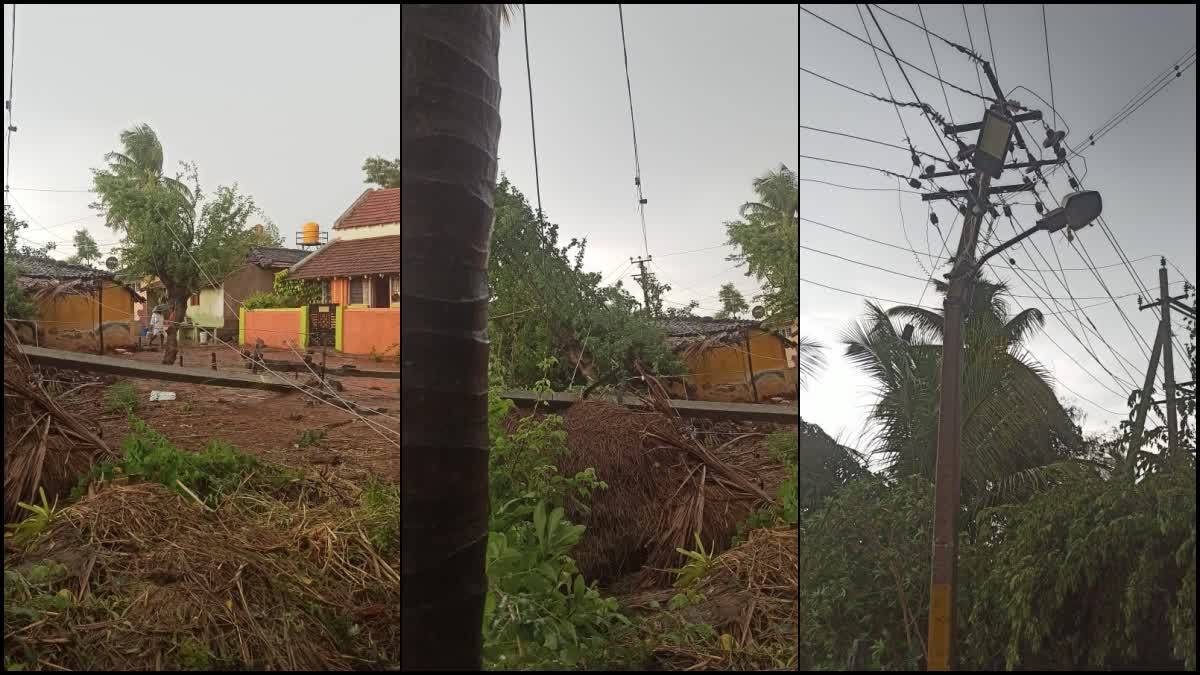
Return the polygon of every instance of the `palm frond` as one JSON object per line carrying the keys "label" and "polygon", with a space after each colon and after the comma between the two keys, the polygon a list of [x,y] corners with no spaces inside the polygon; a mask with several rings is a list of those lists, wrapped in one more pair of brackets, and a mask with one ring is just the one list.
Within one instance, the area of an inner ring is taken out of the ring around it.
{"label": "palm frond", "polygon": [[891,317],[906,320],[914,326],[921,334],[935,338],[939,340],[944,336],[944,316],[939,312],[920,307],[910,306],[897,306],[888,310],[887,314]]}
{"label": "palm frond", "polygon": [[802,385],[809,379],[815,376],[827,363],[824,353],[825,346],[817,340],[804,336],[800,336],[797,343],[798,351],[799,372]]}

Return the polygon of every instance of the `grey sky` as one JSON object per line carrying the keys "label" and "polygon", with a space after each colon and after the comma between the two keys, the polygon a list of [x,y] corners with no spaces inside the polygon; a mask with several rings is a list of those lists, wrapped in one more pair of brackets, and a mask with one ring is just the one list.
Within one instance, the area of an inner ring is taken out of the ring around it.
{"label": "grey sky", "polygon": [[[1164,254],[1194,282],[1196,278],[1195,236],[1196,72],[1192,67],[1087,151],[1086,187],[1102,192],[1105,218],[1129,258]],[[1136,92],[1196,45],[1195,5],[1046,5],[1056,107],[1071,129],[1067,144],[1078,143],[1122,108]],[[803,181],[817,179],[850,186],[896,188],[896,179],[864,169],[803,159],[800,166],[801,245],[923,278],[916,256],[805,222],[806,218],[905,247],[905,226],[913,248],[926,251],[926,235],[935,255],[942,242],[930,225],[925,205],[916,194],[854,191]],[[830,366],[799,399],[803,416],[854,442],[864,427],[871,383],[843,358],[838,332],[862,314],[865,299],[801,283],[800,331],[832,346]],[[1125,415],[1128,386],[1116,383],[1055,318],[1047,316],[1047,336],[1031,341],[1032,355],[1054,373],[1062,400],[1083,406],[1088,431],[1109,428]],[[1000,85],[1006,92],[1020,84],[1051,101],[1040,5],[991,5],[987,10]],[[904,135],[893,108],[801,72],[801,124],[904,145]],[[889,95],[870,48],[801,11],[800,16],[800,62],[803,67],[867,92]],[[832,286],[914,305],[921,296],[923,283],[802,249],[801,277]],[[1097,355],[1115,375],[1141,383],[1148,359],[1111,302],[1085,311],[1116,351],[1137,367],[1126,365],[1093,335],[1088,336]],[[913,168],[907,152],[802,129],[801,154],[871,165],[906,175]],[[936,72],[924,32],[876,9],[875,14],[898,56],[931,72]],[[943,79],[978,92],[976,72],[966,57],[935,38],[932,44]],[[922,5],[928,29],[969,47],[961,5]],[[1037,235],[1032,241],[1054,267],[1076,268],[1086,266],[1078,253],[1061,236]],[[915,108],[902,108],[900,113],[918,150],[943,156],[932,128]],[[862,38],[865,30],[854,5],[803,5],[808,9]],[[1081,231],[1077,240],[1098,266],[1120,261],[1098,225]],[[946,115],[946,102],[938,82],[905,67],[922,101]],[[947,87],[951,120],[978,121],[984,103]],[[1139,334],[1153,344],[1155,325],[1153,312],[1138,312],[1136,297],[1117,299]],[[982,6],[966,5],[976,52],[992,60]],[[1107,297],[1089,271],[1064,271],[1074,297]],[[913,95],[889,54],[879,54],[896,99],[911,102]],[[1114,296],[1136,290],[1133,278],[1123,267],[1099,270]],[[945,202],[933,202],[952,249],[957,242],[961,221],[950,231],[954,213]],[[1139,277],[1157,294],[1158,257],[1134,262]],[[1046,296],[1001,262],[1002,274],[1017,294]],[[1018,267],[1047,267],[1035,251],[1011,250]],[[1043,111],[1053,127],[1052,110],[1025,91],[1016,91],[1011,98]],[[1014,216],[1026,228],[1037,219],[1033,206],[1013,206]],[[886,9],[921,23],[916,5],[884,5]],[[1071,189],[1062,171],[1049,180],[1059,198]],[[1033,299],[1014,300],[1018,308],[1061,309]],[[940,306],[942,298],[930,288],[920,304]],[[1049,273],[1045,282],[1058,298],[1066,292]],[[1178,380],[1190,379],[1178,353],[1175,361]],[[1040,150],[1041,124],[1026,125]],[[870,16],[863,11],[875,42],[885,48]],[[1005,239],[1014,235],[1003,218],[996,226]],[[1021,178],[1010,170],[996,183],[1009,184]],[[1085,333],[1070,315],[1062,315],[1082,339]],[[1065,388],[1121,414],[1106,413]],[[1021,193],[1016,202],[1033,203],[1030,193]],[[1088,372],[1120,393],[1107,392]],[[1073,166],[1083,176],[1084,163],[1076,159]],[[1055,340],[1082,368],[1051,343]],[[1181,276],[1169,266],[1172,281]],[[1100,301],[1080,300],[1085,307]]]}
{"label": "grey sky", "polygon": [[[103,166],[103,154],[119,148],[119,133],[137,122],[149,122],[163,142],[167,166],[173,173],[181,160],[197,162],[202,188],[210,195],[216,186],[237,183],[279,227],[289,246],[304,222],[315,220],[327,229],[365,188],[362,161],[369,156],[398,157],[400,137],[399,5],[209,5],[203,6],[19,5],[17,9],[14,104],[12,182],[17,217],[31,221],[23,236],[38,242],[59,238],[57,258],[70,254],[69,238],[82,223],[102,245],[118,239],[88,208],[89,194],[27,191],[15,188],[79,190],[91,187],[90,168]],[[11,5],[4,5],[4,97],[8,97]]]}
{"label": "grey sky", "polygon": [[[720,308],[715,296],[721,283],[732,280],[743,292],[754,292],[758,285],[724,261],[728,248],[665,257],[661,255],[724,244],[724,221],[736,219],[739,205],[753,198],[751,179],[783,163],[794,169],[797,164],[797,6],[762,5],[624,5],[625,26],[644,191],[649,248],[661,277],[677,288],[666,298],[680,304],[694,298],[705,308]],[[617,5],[530,5],[529,40],[543,207],[549,219],[560,224],[563,243],[573,237],[589,237],[585,268],[614,276],[629,258],[644,253],[634,185],[634,160]],[[522,21],[519,14],[503,33],[500,55],[503,129],[499,147],[500,167],[536,208],[536,200]],[[627,271],[624,282],[635,295],[640,292]]]}

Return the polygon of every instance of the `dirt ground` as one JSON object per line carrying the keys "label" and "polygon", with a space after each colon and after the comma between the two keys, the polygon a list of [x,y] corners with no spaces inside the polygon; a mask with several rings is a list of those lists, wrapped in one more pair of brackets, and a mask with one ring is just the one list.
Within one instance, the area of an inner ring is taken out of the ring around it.
{"label": "dirt ground", "polygon": [[[210,439],[221,439],[272,462],[299,469],[310,468],[357,482],[370,475],[396,483],[400,477],[399,421],[400,413],[400,380],[342,376],[340,396],[361,406],[383,410],[379,414],[357,415],[297,390],[281,393],[125,377],[138,393],[138,416],[182,448],[199,451]],[[248,373],[241,355],[223,346],[182,345],[184,367],[207,367],[216,353],[218,370]],[[71,411],[99,422],[104,440],[115,445],[129,432],[124,414],[107,413],[100,398],[94,411]],[[394,360],[377,362],[365,356],[343,355],[327,352],[326,365],[331,368],[351,363],[363,370],[399,370]],[[141,351],[123,354],[110,351],[109,356],[151,363],[160,363],[162,352]],[[266,359],[298,362],[302,359],[290,350],[268,349],[263,352]],[[176,392],[176,400],[152,402],[148,398],[153,390]],[[280,373],[289,380],[301,383],[312,376],[307,373]],[[325,432],[318,440],[299,448],[301,436],[308,431],[311,437]],[[313,359],[320,364],[319,350]]]}

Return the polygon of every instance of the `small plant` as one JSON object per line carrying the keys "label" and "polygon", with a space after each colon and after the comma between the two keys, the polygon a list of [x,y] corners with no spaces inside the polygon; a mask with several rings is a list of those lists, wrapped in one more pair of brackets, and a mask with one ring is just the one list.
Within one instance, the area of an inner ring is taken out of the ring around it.
{"label": "small plant", "polygon": [[138,406],[138,395],[136,389],[128,382],[118,382],[110,387],[106,397],[106,406],[109,412],[118,413],[131,414],[135,412]]}
{"label": "small plant", "polygon": [[49,505],[43,487],[38,487],[42,505],[31,505],[24,502],[18,502],[18,506],[32,514],[18,523],[7,525],[10,530],[6,535],[16,546],[22,546],[35,539],[49,528],[58,516],[57,497],[53,505]]}
{"label": "small plant", "polygon": [[398,549],[400,540],[400,487],[387,484],[372,477],[368,481],[360,499],[361,505],[365,519],[365,528],[368,538],[376,549],[385,555],[389,554]]}
{"label": "small plant", "polygon": [[321,429],[307,429],[302,431],[297,440],[296,447],[301,449],[309,447],[318,443],[325,437],[327,430]]}
{"label": "small plant", "polygon": [[186,413],[190,413],[193,408],[191,403],[183,403],[179,408],[181,412]]}
{"label": "small plant", "polygon": [[179,645],[178,654],[179,663],[183,670],[196,671],[210,671],[210,662],[212,655],[208,648],[191,637],[183,639]]}
{"label": "small plant", "polygon": [[705,550],[698,532],[694,532],[694,536],[697,547],[696,551],[687,550],[682,548],[676,548],[677,552],[687,557],[689,561],[681,568],[675,568],[668,570],[679,575],[673,586],[679,588],[687,588],[706,575],[712,563],[713,553]]}

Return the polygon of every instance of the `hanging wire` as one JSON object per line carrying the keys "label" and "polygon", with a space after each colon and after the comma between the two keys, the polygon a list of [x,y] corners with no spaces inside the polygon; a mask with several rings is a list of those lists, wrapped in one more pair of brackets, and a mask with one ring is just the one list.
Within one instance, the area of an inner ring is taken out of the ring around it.
{"label": "hanging wire", "polygon": [[636,132],[636,125],[633,107],[627,48],[623,15],[623,7],[619,4],[618,6],[627,89],[630,111],[634,153],[635,157],[635,184],[638,196],[638,207],[643,237],[644,253],[648,256],[648,243],[644,212],[644,207],[646,200],[643,196],[640,166],[640,160]]}
{"label": "hanging wire", "polygon": [[539,224],[544,226],[544,220],[540,188],[540,177],[536,138],[536,126],[534,116],[534,110],[528,38],[527,15],[527,6],[522,3],[521,9],[524,31],[524,41],[530,109],[535,175],[535,183],[538,211]]}

